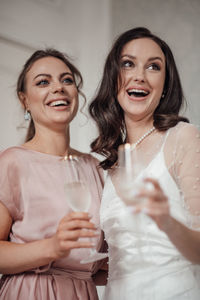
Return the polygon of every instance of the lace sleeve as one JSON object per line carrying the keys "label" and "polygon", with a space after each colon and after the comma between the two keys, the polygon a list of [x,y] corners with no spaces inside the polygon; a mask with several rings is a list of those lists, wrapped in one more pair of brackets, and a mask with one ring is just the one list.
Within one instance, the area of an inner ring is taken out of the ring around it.
{"label": "lace sleeve", "polygon": [[200,230],[200,132],[198,128],[193,125],[189,124],[185,124],[184,126],[180,126],[176,133],[177,135],[175,149],[174,153],[173,151],[175,161],[174,162],[174,175],[180,191],[181,198],[183,202],[183,206],[186,213],[186,223],[185,225],[192,229],[196,230]]}

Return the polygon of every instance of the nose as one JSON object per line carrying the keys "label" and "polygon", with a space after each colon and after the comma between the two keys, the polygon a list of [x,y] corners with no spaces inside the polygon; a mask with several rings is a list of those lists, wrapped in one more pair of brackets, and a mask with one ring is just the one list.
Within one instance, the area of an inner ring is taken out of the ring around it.
{"label": "nose", "polygon": [[137,67],[136,69],[135,67],[134,74],[134,81],[139,82],[145,82],[145,72],[143,68],[144,67]]}
{"label": "nose", "polygon": [[52,93],[63,93],[64,91],[62,83],[59,81],[52,83],[51,90]]}

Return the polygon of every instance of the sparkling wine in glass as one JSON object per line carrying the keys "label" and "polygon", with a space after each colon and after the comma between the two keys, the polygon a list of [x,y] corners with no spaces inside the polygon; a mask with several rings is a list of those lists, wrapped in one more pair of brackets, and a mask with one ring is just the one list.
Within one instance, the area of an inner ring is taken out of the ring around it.
{"label": "sparkling wine in glass", "polygon": [[[78,212],[82,212],[80,211],[86,212],[88,211],[91,203],[91,196],[89,188],[87,183],[85,180],[84,174],[81,174],[81,166],[78,157],[72,156],[67,156],[64,161],[66,165],[68,177],[68,179],[67,179],[64,187],[67,198],[68,203],[72,210]],[[80,261],[82,264],[89,263],[103,259],[107,257],[109,253],[101,253],[96,251],[96,249],[92,248],[89,253],[88,257]]]}
{"label": "sparkling wine in glass", "polygon": [[[118,151],[118,163],[114,171],[113,178],[115,188],[117,193],[120,198],[125,204],[126,206],[135,207],[133,206],[143,205],[145,199],[138,196],[139,193],[142,188],[148,188],[146,183],[144,181],[145,175],[144,177],[145,169],[144,164],[138,156],[137,148],[132,146],[131,144],[125,143],[127,144],[120,145]],[[141,242],[141,229],[142,217],[140,213],[136,214],[132,214],[130,219],[126,221],[130,223],[137,237],[137,241],[136,245],[138,254],[142,259]]]}
{"label": "sparkling wine in glass", "polygon": [[[133,145],[127,143],[119,146],[118,151],[118,164],[116,168],[115,177],[115,188],[118,195],[125,205],[133,207],[136,206],[143,206],[147,198],[140,197],[138,194],[142,189],[149,190],[153,189],[152,183],[143,181],[147,177],[148,171],[148,161],[144,155],[144,153],[140,153],[137,147]],[[138,261],[141,265],[145,264],[146,258],[145,251],[145,247],[149,248],[148,249],[148,254],[152,256],[151,247],[148,238],[146,240],[145,234],[146,230],[145,226],[148,226],[147,220],[145,216],[141,213],[131,213],[129,220],[127,218],[127,223],[133,228],[135,240],[135,248]],[[135,295],[136,299],[143,299],[143,290],[137,288]],[[154,285],[152,287],[151,293],[150,295],[150,299],[155,299]],[[144,280],[146,275],[144,273]]]}
{"label": "sparkling wine in glass", "polygon": [[141,203],[141,198],[138,198],[137,195],[140,189],[144,186],[143,177],[140,176],[142,171],[142,166],[139,162],[137,156],[137,150],[130,145],[131,144],[125,143],[127,144],[120,145],[118,151],[118,164],[116,168],[115,175],[115,182],[116,182],[115,186],[117,193],[124,203],[129,206],[130,205]]}
{"label": "sparkling wine in glass", "polygon": [[65,187],[65,192],[67,195],[68,203],[72,210],[77,212],[80,211],[87,212],[89,208],[91,201],[91,196],[89,190],[83,181],[73,181],[73,182],[69,182],[65,184],[64,189]]}

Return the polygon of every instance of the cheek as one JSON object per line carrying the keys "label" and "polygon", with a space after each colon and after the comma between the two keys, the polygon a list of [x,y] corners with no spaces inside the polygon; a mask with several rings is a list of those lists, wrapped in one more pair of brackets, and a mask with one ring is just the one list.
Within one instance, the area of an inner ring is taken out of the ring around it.
{"label": "cheek", "polygon": [[128,77],[124,74],[126,73],[124,71],[122,75],[121,73],[121,77],[119,77],[117,83],[118,87],[116,88],[118,88],[117,99],[119,103],[119,104],[123,102],[123,98],[125,97],[126,93],[126,82],[129,80],[125,77]]}
{"label": "cheek", "polygon": [[164,76],[159,76],[159,77],[152,79],[151,82],[152,88],[153,86],[157,93],[158,93],[162,94],[164,86],[165,78]]}
{"label": "cheek", "polygon": [[35,103],[39,103],[40,102],[46,98],[47,92],[43,89],[40,90],[36,92],[37,91],[30,91],[27,95],[27,99],[30,105]]}
{"label": "cheek", "polygon": [[78,110],[79,106],[79,99],[78,94],[76,91],[73,96],[73,116],[75,116]]}
{"label": "cheek", "polygon": [[74,98],[76,98],[78,102],[78,97],[79,94],[77,89],[75,88],[73,88],[71,92]]}
{"label": "cheek", "polygon": [[76,114],[79,106],[79,100],[77,95],[75,98],[75,101],[74,110]]}
{"label": "cheek", "polygon": [[125,109],[125,91],[122,89],[121,89],[118,94],[117,96],[117,100],[120,106],[124,111]]}
{"label": "cheek", "polygon": [[118,87],[118,91],[119,91],[126,87],[126,85],[129,81],[131,77],[131,72],[126,71],[122,71],[124,72],[121,72],[120,77],[118,79],[117,83]]}
{"label": "cheek", "polygon": [[117,98],[118,104],[119,102],[120,106],[123,100],[124,95],[124,91],[122,89],[118,91]]}

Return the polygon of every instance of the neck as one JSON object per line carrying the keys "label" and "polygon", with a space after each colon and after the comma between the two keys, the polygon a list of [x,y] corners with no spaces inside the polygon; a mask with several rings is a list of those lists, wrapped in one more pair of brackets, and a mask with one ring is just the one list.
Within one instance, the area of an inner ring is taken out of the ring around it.
{"label": "neck", "polygon": [[36,129],[36,133],[32,140],[24,144],[24,146],[30,149],[48,154],[56,155],[59,156],[63,156],[69,153],[70,149],[70,145],[69,128],[66,131],[58,132],[50,130],[42,130]]}
{"label": "neck", "polygon": [[141,120],[143,121],[131,122],[126,122],[127,136],[127,142],[131,144],[133,144],[137,142],[145,133],[153,127],[153,121],[147,121]]}

